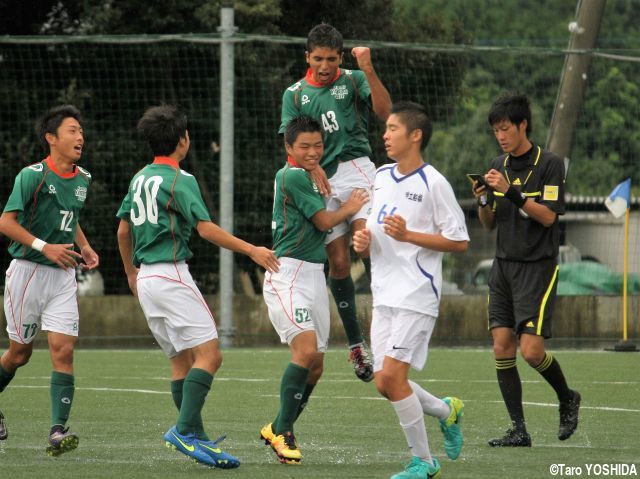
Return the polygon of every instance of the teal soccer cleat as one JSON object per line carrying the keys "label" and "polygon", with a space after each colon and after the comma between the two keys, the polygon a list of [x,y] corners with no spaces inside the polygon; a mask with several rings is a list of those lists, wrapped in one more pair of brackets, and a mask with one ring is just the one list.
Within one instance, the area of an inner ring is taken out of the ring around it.
{"label": "teal soccer cleat", "polygon": [[463,444],[463,438],[460,426],[461,419],[464,413],[464,405],[462,401],[455,397],[446,397],[442,400],[449,405],[451,409],[451,412],[448,418],[440,421],[440,428],[444,435],[444,445],[445,451],[448,457],[453,460],[457,459],[461,451]]}
{"label": "teal soccer cleat", "polygon": [[426,461],[423,461],[420,457],[414,456],[409,464],[405,468],[405,470],[392,476],[391,479],[436,479],[440,477],[441,468],[438,460],[434,458],[432,459],[433,465]]}

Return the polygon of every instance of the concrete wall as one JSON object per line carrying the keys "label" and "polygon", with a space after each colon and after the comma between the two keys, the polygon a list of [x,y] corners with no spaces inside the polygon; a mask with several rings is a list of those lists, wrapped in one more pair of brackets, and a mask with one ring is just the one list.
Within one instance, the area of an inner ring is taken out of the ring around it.
{"label": "concrete wall", "polygon": [[[137,300],[131,296],[79,297],[81,321],[79,347],[113,347],[150,346],[154,343]],[[575,346],[577,340],[583,345],[598,344],[618,341],[622,336],[622,302],[619,296],[562,296],[557,298],[556,310],[553,321],[554,341]],[[487,330],[486,296],[476,295],[444,296],[432,343],[452,346],[479,345],[491,345]],[[234,300],[235,330],[234,345],[242,346],[277,345],[279,341],[267,316],[267,311],[261,296],[245,296],[237,295]],[[628,337],[637,340],[640,336],[638,300],[636,296],[630,300],[628,326]],[[332,301],[331,344],[335,346],[345,343],[344,332]],[[369,295],[358,295],[358,314],[368,334],[370,320],[371,299]],[[218,310],[217,297],[207,296],[207,300],[215,316]],[[40,333],[36,346],[45,345],[46,337]],[[0,324],[5,328],[4,312],[0,312]],[[0,337],[6,338],[6,333],[1,333]]]}

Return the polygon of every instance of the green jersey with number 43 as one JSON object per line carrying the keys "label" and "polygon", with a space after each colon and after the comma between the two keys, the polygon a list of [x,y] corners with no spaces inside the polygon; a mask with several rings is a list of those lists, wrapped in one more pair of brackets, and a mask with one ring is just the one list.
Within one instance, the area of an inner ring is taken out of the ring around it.
{"label": "green jersey with number 43", "polygon": [[167,157],[156,157],[153,163],[140,170],[131,180],[128,191],[116,216],[130,223],[133,239],[133,261],[135,265],[188,260],[193,256],[188,244],[192,231],[200,221],[212,221],[202,198],[198,184],[194,176],[180,169],[176,161]]}
{"label": "green jersey with number 43", "polygon": [[[4,212],[17,212],[17,222],[36,237],[53,244],[70,244],[75,242],[77,225],[79,220],[80,212],[84,206],[92,176],[84,169],[74,165],[71,173],[65,174],[58,171],[49,156],[43,161],[24,168],[16,177],[12,192],[4,208]],[[8,250],[12,258],[23,259],[45,265],[57,266],[41,253],[16,242],[12,242]]]}
{"label": "green jersey with number 43", "polygon": [[274,201],[272,219],[273,248],[277,257],[287,257],[315,263],[323,263],[327,260],[324,243],[326,233],[317,229],[311,221],[311,217],[321,210],[325,209],[325,204],[315,184],[304,169],[287,164],[280,170],[276,174],[274,185]]}
{"label": "green jersey with number 43", "polygon": [[302,115],[310,116],[320,122],[324,130],[324,153],[320,164],[330,178],[335,172],[339,163],[372,154],[368,138],[368,116],[371,105],[371,91],[365,75],[362,71],[339,69],[335,79],[330,85],[323,86],[314,82],[310,69],[305,78],[297,82],[286,90],[283,95],[281,118],[279,133],[283,134],[288,123],[292,118]]}

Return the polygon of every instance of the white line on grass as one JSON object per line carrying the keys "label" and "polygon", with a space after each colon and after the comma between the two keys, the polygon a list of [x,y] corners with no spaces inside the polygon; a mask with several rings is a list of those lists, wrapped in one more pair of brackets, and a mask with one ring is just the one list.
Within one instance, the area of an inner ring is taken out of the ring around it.
{"label": "white line on grass", "polygon": [[[76,390],[111,392],[126,392],[150,394],[170,395],[169,391],[160,391],[144,389],[140,389],[95,387],[75,387]],[[376,396],[372,397],[364,396],[322,396],[314,395],[314,398],[322,399],[363,400],[371,400],[378,401],[387,399]],[[584,409],[603,411],[640,413],[640,409],[617,408],[602,406],[586,406],[582,405],[580,409]],[[522,402],[526,405],[544,407],[558,407],[557,403]],[[40,386],[28,385],[12,385],[12,388],[37,389],[47,389],[51,386],[45,385]],[[465,402],[481,402],[502,404],[502,401],[478,401],[471,399],[467,399],[463,398]],[[278,398],[280,395],[261,395],[261,397],[273,397]]]}
{"label": "white line on grass", "polygon": [[[496,378],[484,380],[436,379],[412,379],[418,383],[467,383],[490,384],[496,383]],[[262,383],[273,382],[274,378],[254,378],[224,377],[216,376],[215,381]],[[142,377],[130,376],[102,376],[101,379],[112,380],[148,380],[167,381],[170,379],[166,376],[146,376]],[[607,385],[639,385],[640,381],[572,381],[576,383]],[[344,374],[345,379],[326,377],[328,375],[323,375],[323,383],[350,383],[354,381],[350,374]],[[50,380],[50,376],[21,376],[21,379],[36,380]],[[538,380],[522,380],[522,384],[546,384],[546,381]]]}

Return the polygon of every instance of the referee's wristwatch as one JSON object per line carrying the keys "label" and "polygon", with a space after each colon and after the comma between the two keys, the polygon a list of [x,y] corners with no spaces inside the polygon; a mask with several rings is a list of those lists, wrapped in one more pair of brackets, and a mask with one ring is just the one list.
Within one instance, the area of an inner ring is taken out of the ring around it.
{"label": "referee's wristwatch", "polygon": [[486,195],[483,195],[477,198],[477,203],[479,208],[483,208],[487,206],[488,204]]}

